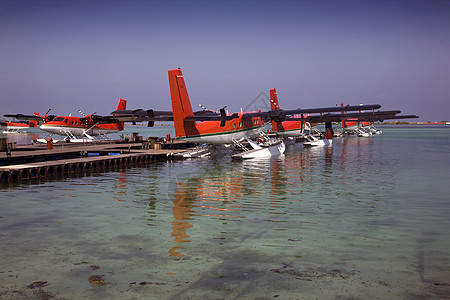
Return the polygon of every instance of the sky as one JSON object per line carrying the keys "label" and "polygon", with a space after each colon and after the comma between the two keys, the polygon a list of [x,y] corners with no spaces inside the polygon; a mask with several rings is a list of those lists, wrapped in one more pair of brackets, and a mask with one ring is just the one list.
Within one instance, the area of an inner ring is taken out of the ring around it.
{"label": "sky", "polygon": [[420,122],[450,120],[450,0],[332,1],[323,0],[273,1],[118,1],[64,0],[50,1],[0,0],[0,119],[7,113],[44,113],[51,108],[53,114],[78,115],[78,111],[107,115],[114,110],[120,97],[128,100],[128,108],[171,110],[167,70],[181,68],[194,110],[200,109],[198,103],[214,111],[225,106],[231,112],[252,108],[268,110],[267,96],[271,88],[276,88],[281,107],[286,109],[328,107],[343,102],[347,104],[381,104],[383,110],[399,109],[404,114],[418,114]]}

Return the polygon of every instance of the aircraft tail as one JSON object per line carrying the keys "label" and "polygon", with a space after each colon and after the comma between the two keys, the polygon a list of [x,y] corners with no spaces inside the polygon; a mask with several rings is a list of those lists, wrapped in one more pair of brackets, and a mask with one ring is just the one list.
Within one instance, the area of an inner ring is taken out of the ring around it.
{"label": "aircraft tail", "polygon": [[[273,110],[280,109],[278,101],[276,89],[274,88],[270,90],[270,100],[271,110]],[[279,131],[283,129],[282,124],[281,122],[273,121],[272,122],[272,130],[275,132]]]}
{"label": "aircraft tail", "polygon": [[182,73],[180,69],[168,70],[169,84],[172,104],[173,116],[174,120],[175,132],[177,137],[185,137],[193,135],[198,135],[198,131],[196,127],[196,123],[194,119],[189,120],[189,118],[193,118],[194,114],[192,108]]}
{"label": "aircraft tail", "polygon": [[270,90],[270,98],[271,110],[280,109],[278,101],[276,89],[274,88]]}
{"label": "aircraft tail", "polygon": [[329,128],[327,128],[326,131],[326,136],[325,134],[326,139],[330,139],[329,140],[333,138],[333,134],[331,132]]}
{"label": "aircraft tail", "polygon": [[[341,121],[341,125],[344,130],[347,126],[346,123],[346,122],[343,118]],[[344,103],[342,101],[340,105],[342,107],[344,107]],[[344,114],[344,111],[341,111],[341,114]]]}
{"label": "aircraft tail", "polygon": [[120,98],[118,104],[116,111],[117,110],[126,110],[127,100]]}
{"label": "aircraft tail", "polygon": [[[118,103],[116,111],[117,110],[126,110],[127,100],[120,98]],[[118,128],[121,132],[124,128],[124,122],[118,122]]]}

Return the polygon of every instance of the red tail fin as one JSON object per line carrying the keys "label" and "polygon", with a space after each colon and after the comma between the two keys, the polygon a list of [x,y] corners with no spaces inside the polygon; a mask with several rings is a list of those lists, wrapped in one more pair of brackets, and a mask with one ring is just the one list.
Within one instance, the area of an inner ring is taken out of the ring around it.
{"label": "red tail fin", "polygon": [[332,139],[333,137],[333,136],[330,130],[327,128],[326,131],[326,137],[325,135],[326,139]]}
{"label": "red tail fin", "polygon": [[180,69],[168,70],[170,91],[172,103],[173,115],[175,128],[175,132],[177,137],[186,137],[192,135],[197,135],[198,131],[194,120],[186,120],[186,118],[194,116],[192,108],[187,91],[182,73]]}
{"label": "red tail fin", "polygon": [[[278,101],[276,89],[274,88],[270,90],[270,102],[271,108],[272,110],[279,109],[280,109]],[[281,122],[272,121],[272,130],[276,132],[277,131],[283,130],[283,127]]]}
{"label": "red tail fin", "polygon": [[271,108],[272,110],[279,109],[280,109],[277,96],[276,89],[274,88],[270,90],[270,96]]}
{"label": "red tail fin", "polygon": [[117,108],[117,110],[126,110],[126,107],[127,101],[121,98],[120,97],[119,102]]}
{"label": "red tail fin", "polygon": [[[342,128],[346,128],[346,123],[344,119],[342,119],[341,124]],[[340,106],[343,107],[344,105],[344,104],[342,101]],[[344,114],[344,111],[342,111],[341,114]]]}
{"label": "red tail fin", "polygon": [[[127,100],[120,98],[117,106],[117,110],[126,110]],[[124,122],[118,122],[118,128],[119,130],[123,130],[124,128]]]}

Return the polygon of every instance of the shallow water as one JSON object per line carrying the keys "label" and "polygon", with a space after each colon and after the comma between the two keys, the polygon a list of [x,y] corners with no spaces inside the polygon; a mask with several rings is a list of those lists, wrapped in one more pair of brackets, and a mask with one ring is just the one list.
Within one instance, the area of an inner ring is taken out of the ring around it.
{"label": "shallow water", "polygon": [[450,187],[447,174],[450,160],[450,128],[381,128],[384,134],[372,137],[335,139],[332,148],[304,149],[301,144],[288,145],[285,156],[268,160],[254,160],[234,162],[227,158],[190,160],[152,164],[145,168],[132,168],[119,171],[28,185],[16,185],[0,189],[0,249],[2,256],[0,263],[0,298],[25,299],[41,297],[75,299],[305,299],[353,298],[414,299],[450,297]]}

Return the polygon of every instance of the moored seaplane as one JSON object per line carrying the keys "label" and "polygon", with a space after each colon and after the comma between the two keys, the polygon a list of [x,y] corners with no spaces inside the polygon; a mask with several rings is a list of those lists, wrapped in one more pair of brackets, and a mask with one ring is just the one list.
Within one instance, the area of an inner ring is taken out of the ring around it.
{"label": "moored seaplane", "polygon": [[[318,138],[311,133],[312,127],[310,122],[306,122],[302,120],[293,120],[291,119],[297,117],[305,118],[303,117],[308,116],[310,112],[316,112],[320,111],[321,113],[327,111],[327,107],[322,109],[294,110],[289,112],[292,116],[292,118],[288,118],[282,122],[276,119],[272,119],[272,131],[276,133],[276,134],[285,138],[292,138],[303,137],[305,141],[304,141],[303,145],[306,147],[319,146],[324,146],[332,144],[332,136],[331,132],[329,128],[326,129],[326,135],[322,138]],[[272,111],[281,110],[279,105],[277,93],[275,88],[270,90],[270,103]]]}
{"label": "moored seaplane", "polygon": [[[65,136],[64,141],[69,142],[91,142],[95,140],[94,136],[100,136],[105,137],[109,134],[118,132],[124,130],[124,123],[116,120],[110,120],[106,122],[102,119],[102,116],[98,116],[95,114],[90,115],[84,115],[83,117],[67,116],[55,116],[52,120],[45,123],[40,126],[41,130],[51,133],[51,135],[55,134]],[[127,101],[123,99],[119,99],[117,110],[125,110],[126,108]],[[47,142],[48,136],[47,138],[38,140],[38,142]]]}
{"label": "moored seaplane", "polygon": [[[399,110],[389,111],[374,111],[382,106],[378,104],[352,106],[348,105],[343,105],[334,107],[306,109],[284,110],[279,108],[278,100],[276,90],[272,89],[270,92],[271,110],[269,114],[272,121],[273,131],[278,135],[291,137],[302,136],[306,139],[303,145],[307,147],[314,146],[323,146],[330,145],[334,134],[332,126],[332,122],[342,122],[350,120],[363,124],[372,125],[374,121],[382,121],[388,119],[396,119],[419,118],[415,115],[397,115],[401,112]],[[325,123],[326,132],[324,138],[319,139],[311,134],[311,124],[316,124],[318,123]],[[286,115],[292,115],[288,119]],[[341,112],[339,115],[334,112]]]}
{"label": "moored seaplane", "polygon": [[56,115],[51,115],[47,114],[52,110],[50,109],[43,115],[41,115],[37,112],[33,113],[33,115],[15,114],[4,114],[4,117],[8,117],[16,119],[18,121],[10,122],[8,123],[12,123],[13,128],[15,127],[19,129],[34,128],[44,123],[52,120],[55,116]]}
{"label": "moored seaplane", "polygon": [[38,112],[36,112],[32,115],[14,114],[5,114],[4,117],[8,117],[16,119],[14,121],[0,121],[0,125],[3,130],[3,133],[14,133],[27,132],[27,129],[32,128],[37,128],[41,124],[46,122],[50,120],[55,116],[47,114],[52,109],[49,109],[44,115],[40,116]]}
{"label": "moored seaplane", "polygon": [[[360,137],[366,137],[371,136],[374,134],[380,134],[383,132],[382,131],[378,129],[373,125],[373,121],[361,121],[358,119],[348,119],[344,120],[344,118],[341,122],[341,125],[343,134],[350,135],[356,135]],[[341,107],[345,106],[343,105],[345,104],[341,103]]]}
{"label": "moored seaplane", "polygon": [[0,127],[3,133],[19,133],[29,128],[34,128],[38,126],[38,125],[36,121],[22,121],[16,120],[18,121],[0,121]]}
{"label": "moored seaplane", "polygon": [[[169,83],[172,106],[172,112],[164,111],[142,110],[114,111],[115,119],[134,122],[148,121],[148,126],[153,126],[155,121],[174,121],[176,138],[186,141],[206,145],[180,155],[184,157],[196,157],[209,156],[216,152],[230,152],[241,149],[240,153],[231,156],[235,159],[242,159],[268,157],[284,154],[285,146],[282,140],[268,138],[263,132],[264,123],[260,112],[243,112],[227,114],[224,107],[218,113],[208,110],[193,112],[181,69],[168,70]],[[257,138],[259,142],[252,141]]]}
{"label": "moored seaplane", "polygon": [[[89,115],[84,115],[83,117],[67,116],[60,116],[48,115],[48,112],[40,117],[38,113],[32,115],[14,114],[6,114],[5,117],[12,117],[20,119],[29,119],[29,122],[42,122],[40,129],[51,134],[42,139],[37,139],[36,142],[42,143],[46,143],[49,138],[55,134],[65,137],[62,141],[69,142],[91,142],[95,140],[93,136],[101,136],[106,137],[107,134],[115,133],[124,130],[124,123],[117,120],[109,118],[105,121],[102,116],[99,116],[95,114]],[[116,110],[125,110],[127,101],[123,99],[120,99]],[[62,140],[51,140],[55,143]]]}
{"label": "moored seaplane", "polygon": [[[254,112],[242,112],[227,115],[222,109],[221,117],[226,116],[230,117],[230,120],[211,121],[196,122],[182,73],[180,69],[175,69],[168,72],[176,137],[181,139],[197,143],[204,143],[214,145],[235,145],[244,151],[231,156],[235,159],[242,159],[268,157],[283,154],[285,150],[285,146],[283,141],[270,139],[263,135],[264,123],[261,116]],[[249,149],[240,142],[246,140],[252,149]],[[260,139],[260,144],[251,140],[256,138]]]}
{"label": "moored seaplane", "polygon": [[[303,144],[305,147],[322,146],[332,145],[333,131],[331,122],[321,118],[326,117],[336,116],[329,113],[333,112],[340,112],[343,114],[349,111],[361,110],[361,106],[349,106],[317,108],[288,110],[282,110],[279,105],[276,89],[270,89],[270,101],[272,113],[276,111],[283,112],[285,114],[280,116],[291,115],[291,118],[272,118],[272,130],[279,136],[292,138],[301,137],[305,140]],[[312,124],[316,124],[321,122],[325,122],[326,131],[324,137],[319,133],[319,138],[313,134]],[[380,108],[381,106],[377,104],[365,105],[364,109],[372,110]],[[316,113],[320,113],[320,115],[313,115]]]}

